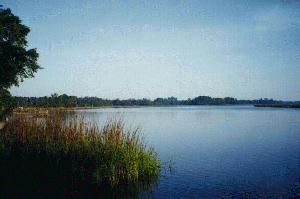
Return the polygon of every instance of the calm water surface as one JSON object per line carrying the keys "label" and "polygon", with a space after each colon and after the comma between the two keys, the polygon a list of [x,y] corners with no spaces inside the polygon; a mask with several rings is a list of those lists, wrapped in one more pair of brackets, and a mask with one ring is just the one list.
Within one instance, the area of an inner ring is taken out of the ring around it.
{"label": "calm water surface", "polygon": [[149,193],[145,193],[143,197],[156,198],[208,198],[231,197],[237,198],[248,195],[262,197],[295,196],[300,190],[300,110],[292,109],[264,108],[257,108],[250,106],[191,106],[187,107],[158,107],[136,108],[111,108],[80,110],[76,113],[93,118],[101,123],[105,122],[108,118],[117,117],[123,118],[128,125],[142,127],[144,135],[149,146],[153,146],[158,153],[160,158],[164,162],[173,161],[173,172],[162,171],[162,175],[158,182]]}

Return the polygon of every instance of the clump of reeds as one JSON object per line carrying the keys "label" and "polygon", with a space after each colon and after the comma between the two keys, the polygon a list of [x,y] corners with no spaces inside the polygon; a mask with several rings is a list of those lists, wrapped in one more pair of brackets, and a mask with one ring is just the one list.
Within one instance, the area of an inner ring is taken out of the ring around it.
{"label": "clump of reeds", "polygon": [[159,161],[155,152],[150,148],[146,147],[140,135],[139,129],[127,130],[121,120],[109,120],[101,127],[95,124],[85,122],[84,118],[66,118],[57,113],[53,115],[43,117],[25,116],[16,115],[10,119],[0,134],[0,154],[2,170],[9,169],[16,166],[16,172],[23,174],[29,173],[36,182],[37,186],[44,177],[53,182],[70,181],[71,186],[78,184],[85,185],[89,184],[112,187],[137,183],[144,181],[150,181],[158,176],[159,172]]}

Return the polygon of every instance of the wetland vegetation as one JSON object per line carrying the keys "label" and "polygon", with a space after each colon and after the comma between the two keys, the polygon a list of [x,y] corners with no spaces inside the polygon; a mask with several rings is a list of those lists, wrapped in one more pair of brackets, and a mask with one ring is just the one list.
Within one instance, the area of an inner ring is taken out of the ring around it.
{"label": "wetland vegetation", "polygon": [[[122,194],[120,190],[124,189],[123,194],[134,194],[129,197],[137,196],[141,190],[148,189],[158,176],[160,169],[160,163],[156,154],[153,149],[146,146],[138,128],[132,129],[127,129],[121,120],[109,120],[101,127],[93,123],[84,122],[84,118],[79,118],[71,116],[63,116],[63,114],[58,112],[52,112],[47,115],[26,114],[22,115],[14,115],[1,131],[0,138],[1,186],[1,192],[3,196],[8,197],[12,194],[20,194],[20,196],[33,196],[37,194],[53,193],[58,194],[72,194],[81,193],[85,190],[100,192],[103,196],[103,192],[112,196],[117,193]],[[114,192],[115,188],[120,191]]]}

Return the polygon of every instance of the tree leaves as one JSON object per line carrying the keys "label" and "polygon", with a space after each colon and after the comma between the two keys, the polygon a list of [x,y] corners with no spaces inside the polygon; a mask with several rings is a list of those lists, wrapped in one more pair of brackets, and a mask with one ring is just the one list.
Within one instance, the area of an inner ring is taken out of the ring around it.
{"label": "tree leaves", "polygon": [[8,89],[11,85],[19,86],[19,84],[23,79],[33,77],[37,70],[41,68],[37,63],[38,55],[36,49],[26,49],[27,45],[26,35],[31,31],[27,26],[21,24],[21,20],[17,16],[13,15],[10,9],[0,9],[0,87],[4,89]]}
{"label": "tree leaves", "polygon": [[3,119],[12,108],[12,99],[8,90],[12,85],[19,86],[19,83],[23,81],[25,78],[29,78],[34,77],[34,75],[40,67],[37,62],[38,56],[36,49],[26,49],[27,45],[27,41],[26,36],[30,31],[29,27],[22,24],[20,19],[12,13],[10,9],[3,9],[3,6],[0,5],[0,120]]}

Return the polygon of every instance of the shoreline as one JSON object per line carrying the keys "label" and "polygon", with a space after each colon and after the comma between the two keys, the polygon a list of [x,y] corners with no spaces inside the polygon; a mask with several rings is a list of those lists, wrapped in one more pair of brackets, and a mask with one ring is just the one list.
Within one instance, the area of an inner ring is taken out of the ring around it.
{"label": "shoreline", "polygon": [[212,106],[251,106],[259,108],[300,108],[300,104],[222,104],[218,105],[212,104],[204,104],[202,105],[152,105],[144,106],[146,105],[140,106],[136,105],[128,106],[129,105],[123,106],[98,106],[78,107],[18,107],[13,110],[14,115],[15,114],[24,114],[28,113],[35,112],[42,114],[48,114],[49,111],[65,111],[82,110],[95,109],[122,108],[137,108],[158,107],[156,108],[163,107],[191,107]]}
{"label": "shoreline", "polygon": [[102,106],[95,106],[71,107],[63,107],[65,106],[59,107],[37,107],[39,106],[17,107],[13,110],[15,111],[17,109],[22,109],[26,110],[33,109],[62,109],[60,110],[66,109],[70,109],[68,110],[75,109],[90,109],[109,108],[136,108],[155,107],[184,107],[191,106],[195,107],[200,106],[253,106],[253,104],[202,104],[198,105],[131,105],[120,105],[112,106],[114,105]]}
{"label": "shoreline", "polygon": [[255,104],[254,107],[263,108],[300,108],[300,104]]}

